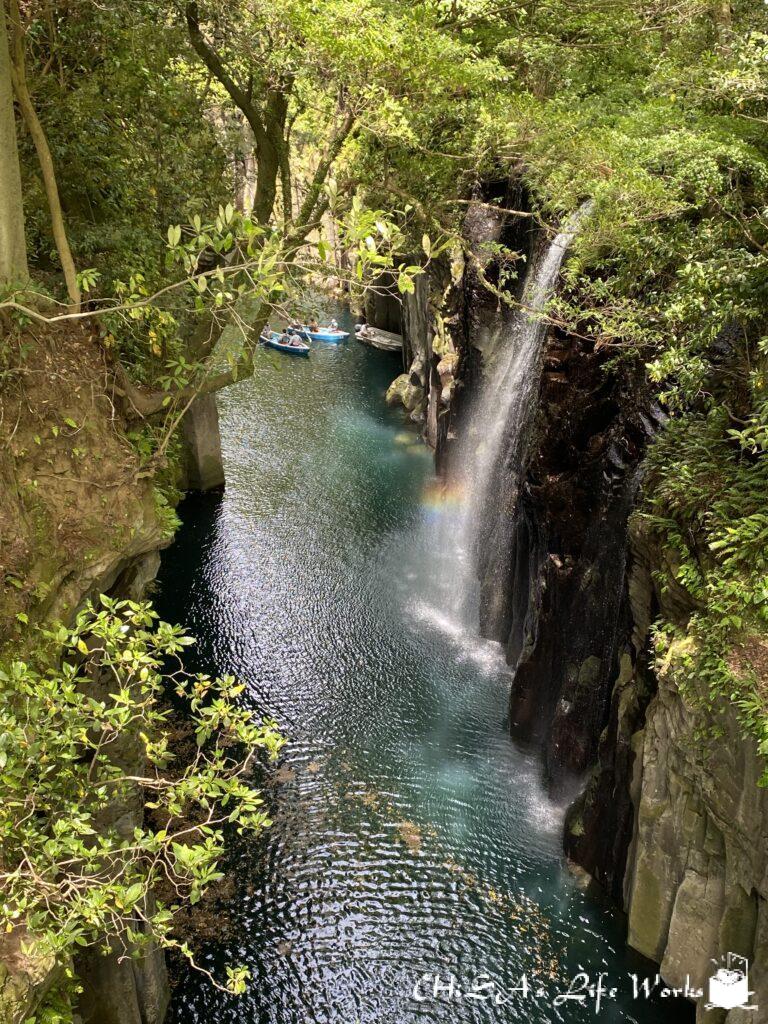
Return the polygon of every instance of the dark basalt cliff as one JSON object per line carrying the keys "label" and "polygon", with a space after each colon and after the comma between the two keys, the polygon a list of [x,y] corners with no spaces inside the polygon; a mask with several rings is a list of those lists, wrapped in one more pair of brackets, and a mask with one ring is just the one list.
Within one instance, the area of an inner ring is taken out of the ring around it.
{"label": "dark basalt cliff", "polygon": [[[745,741],[730,709],[719,722],[726,738],[714,748],[700,746],[706,716],[686,703],[671,673],[653,669],[649,651],[649,629],[657,615],[684,623],[691,610],[666,554],[631,514],[643,494],[643,454],[665,416],[652,399],[641,366],[613,362],[589,340],[552,328],[546,339],[518,463],[501,460],[502,499],[487,511],[477,539],[483,633],[504,643],[514,674],[510,698],[510,728],[517,740],[540,747],[546,775],[554,791],[583,790],[567,814],[563,845],[569,858],[583,867],[628,914],[628,943],[659,964],[666,983],[706,988],[713,961],[731,951],[749,957],[755,1004],[768,1006],[768,793],[757,786],[761,770],[753,743]],[[448,291],[453,356],[449,389],[437,371],[443,357],[431,347],[436,334],[429,312],[429,288],[405,299],[408,371],[420,390],[412,419],[423,423],[425,438],[436,448],[438,468],[450,473],[451,452],[466,426],[466,411],[504,341],[511,313],[481,281],[499,283],[498,242],[531,258],[547,238],[530,217],[503,215],[498,206],[526,211],[524,190],[496,184],[488,187],[466,217],[465,234],[470,252]],[[707,1011],[706,1021],[731,1024],[762,1017],[737,1009]],[[431,283],[433,295],[446,295],[446,280]]]}
{"label": "dark basalt cliff", "polygon": [[482,613],[484,630],[506,644],[508,659],[515,669],[510,708],[511,727],[518,739],[542,743],[547,774],[554,783],[587,768],[595,759],[598,738],[605,722],[612,683],[629,630],[625,578],[628,516],[637,491],[639,463],[653,428],[653,414],[644,408],[632,370],[606,370],[606,358],[588,341],[551,332],[546,341],[537,408],[532,421],[517,500],[504,525],[511,538],[509,562],[500,566],[482,560]]}
{"label": "dark basalt cliff", "polygon": [[[662,413],[648,399],[640,368],[628,364],[609,367],[609,352],[597,350],[590,339],[566,335],[554,328],[547,334],[521,450],[501,454],[499,500],[485,512],[476,543],[481,593],[480,624],[483,634],[503,643],[514,671],[509,722],[517,739],[542,746],[547,775],[554,788],[563,784],[595,762],[599,737],[607,720],[612,684],[631,633],[626,584],[627,521],[637,493],[640,461]],[[442,359],[429,348],[430,329],[409,333],[408,323],[429,321],[413,312],[424,296],[406,297],[404,318],[411,363],[410,376],[422,389],[421,415],[427,440],[436,448],[438,466],[449,474],[452,449],[480,380],[508,341],[513,311],[493,291],[505,279],[499,246],[523,256],[514,265],[523,269],[509,289],[519,299],[526,271],[549,238],[533,217],[503,213],[504,209],[526,212],[527,196],[521,186],[495,184],[470,209],[464,225],[468,251],[460,279],[448,290],[450,334],[457,352],[452,389],[434,387]]]}

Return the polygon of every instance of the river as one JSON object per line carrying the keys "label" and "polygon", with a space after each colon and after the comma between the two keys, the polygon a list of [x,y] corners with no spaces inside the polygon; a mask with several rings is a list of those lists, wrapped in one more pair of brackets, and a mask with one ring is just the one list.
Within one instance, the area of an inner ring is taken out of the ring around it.
{"label": "river", "polygon": [[[163,560],[157,604],[164,617],[183,623],[199,638],[193,667],[242,678],[253,707],[276,718],[289,741],[267,791],[275,823],[262,837],[235,843],[229,867],[236,889],[221,911],[221,936],[204,947],[200,962],[219,973],[226,962],[247,963],[252,976],[246,996],[228,997],[190,969],[175,988],[170,1024],[409,1024],[413,1022],[679,1022],[689,1015],[677,1000],[634,998],[632,973],[652,974],[652,967],[625,950],[620,914],[586,895],[566,869],[561,852],[562,808],[547,801],[535,754],[515,748],[505,723],[510,676],[497,647],[455,627],[442,608],[435,580],[435,543],[446,507],[436,502],[431,456],[382,399],[387,385],[400,370],[397,357],[367,349],[352,339],[339,347],[315,346],[308,361],[260,351],[255,374],[219,396],[227,485],[225,494],[190,496],[181,507],[183,526]],[[615,990],[600,999],[563,998],[582,969]]]}

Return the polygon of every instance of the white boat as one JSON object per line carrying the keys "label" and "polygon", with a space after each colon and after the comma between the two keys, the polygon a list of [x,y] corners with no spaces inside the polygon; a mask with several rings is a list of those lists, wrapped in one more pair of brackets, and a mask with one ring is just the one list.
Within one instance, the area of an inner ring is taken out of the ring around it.
{"label": "white boat", "polygon": [[402,335],[392,332],[385,331],[381,329],[358,323],[355,327],[355,335],[357,339],[363,343],[381,350],[388,351],[398,352],[402,350],[403,344],[403,339]]}

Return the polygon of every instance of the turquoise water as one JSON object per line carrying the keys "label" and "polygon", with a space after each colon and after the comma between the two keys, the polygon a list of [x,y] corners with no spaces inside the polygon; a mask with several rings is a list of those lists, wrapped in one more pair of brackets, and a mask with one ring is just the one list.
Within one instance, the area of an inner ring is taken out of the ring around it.
{"label": "turquoise water", "polygon": [[[633,998],[630,972],[652,970],[626,952],[618,914],[586,897],[566,870],[561,853],[562,809],[546,800],[535,754],[516,749],[505,726],[509,674],[497,648],[455,627],[441,605],[435,546],[443,513],[431,499],[432,459],[383,400],[384,388],[399,371],[398,358],[364,348],[353,339],[341,347],[315,346],[308,361],[260,352],[255,376],[220,395],[227,486],[225,495],[191,497],[180,508],[185,525],[164,558],[158,604],[164,616],[183,622],[199,637],[194,666],[243,678],[253,707],[275,717],[290,741],[267,789],[276,824],[262,837],[234,846],[231,868],[236,890],[222,907],[222,937],[204,947],[200,961],[215,972],[232,961],[249,965],[253,977],[247,995],[237,999],[218,992],[201,976],[189,970],[176,988],[169,1021],[306,1024],[515,1021],[681,1021],[681,1004]],[[617,989],[596,1011],[595,1000],[560,999],[581,969]]]}

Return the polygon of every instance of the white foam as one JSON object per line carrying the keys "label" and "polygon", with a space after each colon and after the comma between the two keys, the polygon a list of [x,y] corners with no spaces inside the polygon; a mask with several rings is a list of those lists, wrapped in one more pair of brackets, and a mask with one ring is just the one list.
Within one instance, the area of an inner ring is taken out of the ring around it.
{"label": "white foam", "polygon": [[425,601],[413,601],[408,608],[409,614],[414,618],[433,627],[459,649],[459,660],[474,663],[487,674],[503,672],[509,673],[502,646],[497,642],[481,638],[464,623]]}

